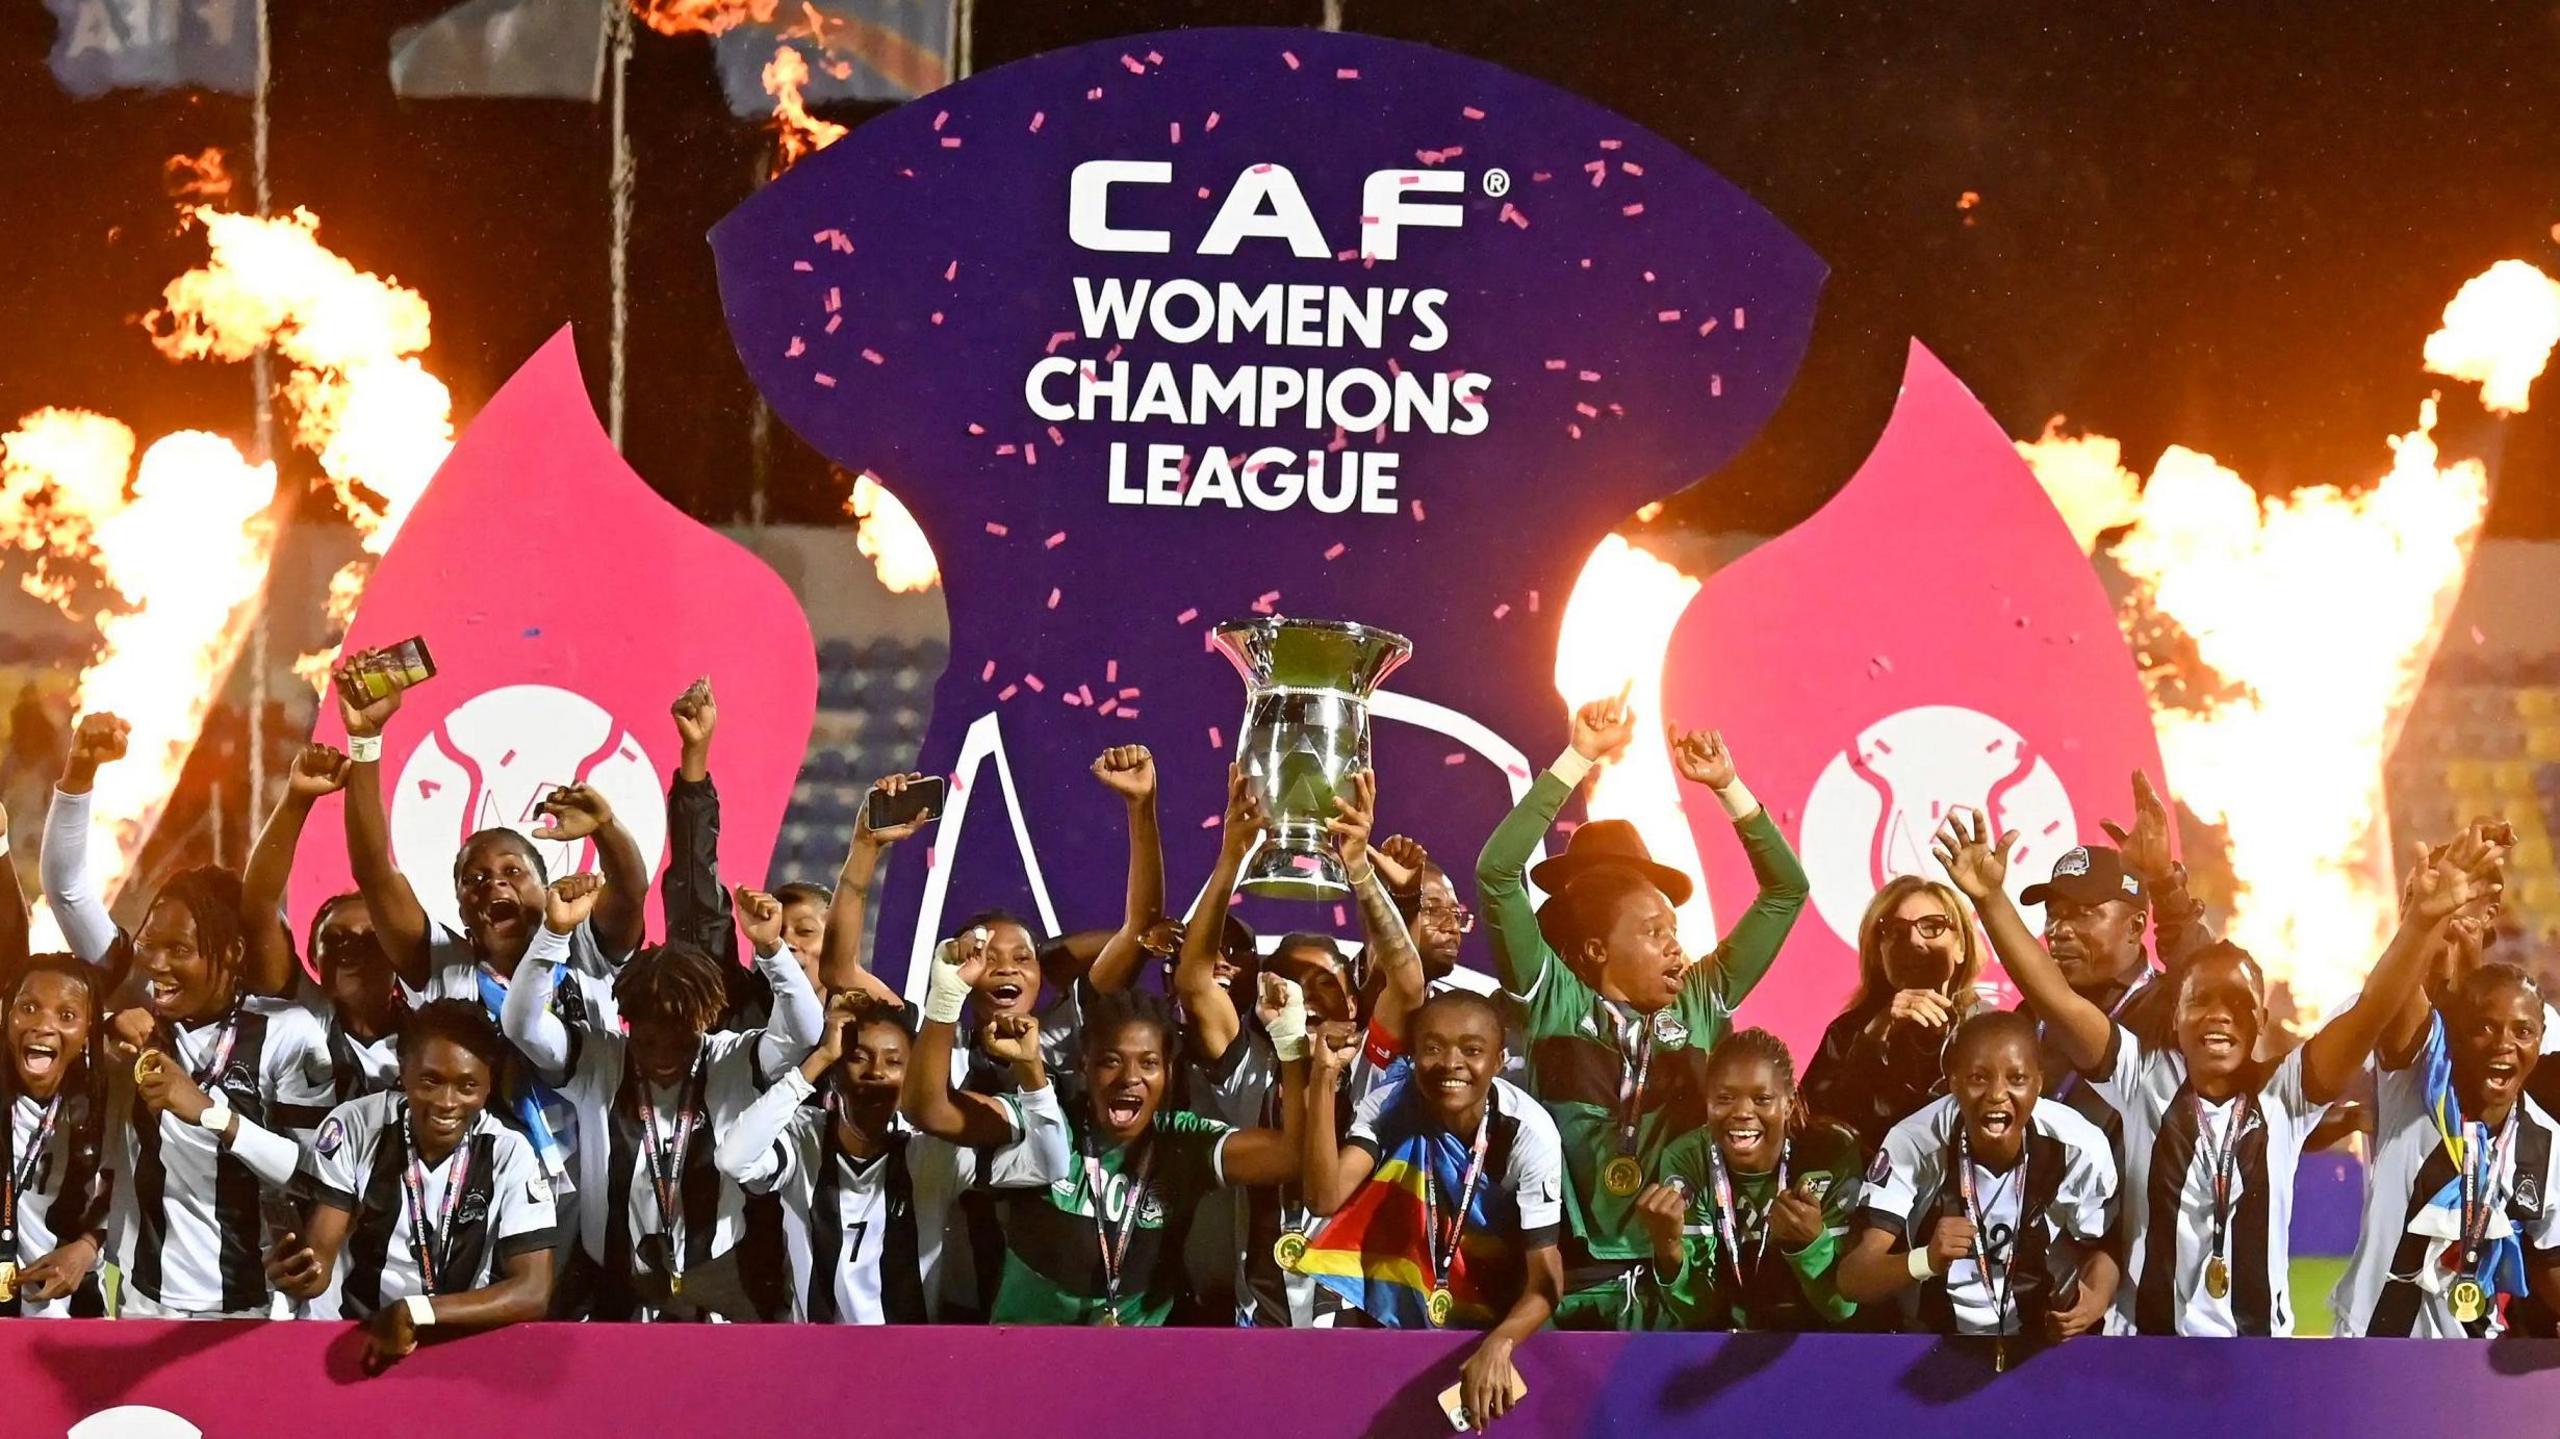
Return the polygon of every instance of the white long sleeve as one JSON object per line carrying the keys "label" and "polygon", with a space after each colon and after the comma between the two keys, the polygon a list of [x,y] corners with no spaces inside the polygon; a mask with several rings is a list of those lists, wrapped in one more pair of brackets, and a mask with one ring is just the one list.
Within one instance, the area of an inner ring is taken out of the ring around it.
{"label": "white long sleeve", "polygon": [[823,1006],[797,959],[783,946],[770,955],[757,954],[753,963],[772,991],[772,1003],[767,1024],[759,1038],[755,1057],[758,1075],[778,1075],[799,1065],[823,1037],[825,1018]]}
{"label": "white long sleeve", "polygon": [[268,1188],[281,1191],[291,1186],[301,1162],[301,1148],[293,1139],[266,1129],[243,1116],[236,1116],[229,1152],[238,1159]]}
{"label": "white long sleeve", "polygon": [[720,1138],[715,1157],[718,1168],[742,1188],[758,1194],[771,1192],[788,1171],[788,1145],[784,1136],[796,1112],[815,1090],[795,1064],[737,1118]]}
{"label": "white long sleeve", "polygon": [[88,843],[91,821],[91,794],[69,794],[56,788],[49,805],[39,863],[41,885],[48,906],[74,954],[86,964],[105,964],[118,936],[117,928],[93,881],[88,865]]}
{"label": "white long sleeve", "polygon": [[568,957],[569,938],[539,924],[510,981],[500,1017],[503,1034],[535,1068],[546,1083],[559,1084],[566,1078],[572,1056],[569,1030],[552,1008],[557,965]]}
{"label": "white long sleeve", "polygon": [[1072,1147],[1070,1128],[1054,1082],[1038,1090],[1024,1091],[1016,1095],[1024,1127],[1014,1146],[1016,1161],[1027,1161],[1027,1170],[1014,1175],[1007,1182],[1017,1185],[1027,1181],[1053,1183],[1072,1174],[1070,1151]]}

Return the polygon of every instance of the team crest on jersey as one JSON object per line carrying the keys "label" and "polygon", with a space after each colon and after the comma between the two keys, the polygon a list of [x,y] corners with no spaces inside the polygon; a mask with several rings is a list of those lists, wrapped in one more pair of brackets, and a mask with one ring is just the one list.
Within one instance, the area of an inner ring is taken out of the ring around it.
{"label": "team crest on jersey", "polygon": [[2538,1218],[2542,1210],[2542,1201],[2537,1178],[2529,1173],[2517,1177],[2512,1200],[2512,1208],[2526,1218]]}
{"label": "team crest on jersey", "polygon": [[1686,1045],[1690,1038],[1690,1030],[1669,1008],[1654,1012],[1651,1022],[1656,1041],[1664,1046],[1677,1048]]}
{"label": "team crest on jersey", "polygon": [[1138,1209],[1137,1222],[1139,1226],[1161,1228],[1165,1219],[1164,1209],[1156,1192],[1151,1187],[1145,1194]]}
{"label": "team crest on jersey", "polygon": [[539,1205],[550,1205],[555,1202],[554,1193],[549,1183],[539,1176],[528,1181],[526,1187],[526,1197],[529,1203]]}
{"label": "team crest on jersey", "polygon": [[452,1224],[457,1228],[487,1221],[488,1199],[475,1188],[465,1193],[457,1208]]}
{"label": "team crest on jersey", "polygon": [[1880,1147],[1871,1160],[1865,1172],[1866,1183],[1877,1185],[1882,1185],[1889,1179],[1891,1172],[1890,1156]]}
{"label": "team crest on jersey", "polygon": [[345,1142],[346,1132],[343,1121],[334,1115],[326,1119],[315,1135],[314,1146],[317,1153],[323,1156],[334,1156]]}

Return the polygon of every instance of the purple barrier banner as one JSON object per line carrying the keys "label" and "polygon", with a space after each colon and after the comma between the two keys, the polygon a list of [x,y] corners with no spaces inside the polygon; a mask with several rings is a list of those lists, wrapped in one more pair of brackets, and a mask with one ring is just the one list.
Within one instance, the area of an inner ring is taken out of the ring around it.
{"label": "purple barrier banner", "polygon": [[[425,1348],[383,1377],[362,1377],[353,1325],[32,1320],[0,1327],[0,1388],[11,1407],[5,1433],[25,1439],[179,1439],[332,1434],[653,1436],[890,1435],[1447,1435],[1434,1397],[1451,1383],[1474,1336],[1295,1331],[629,1326],[527,1326]],[[2455,1432],[2547,1435],[2560,1402],[2560,1342],[2082,1340],[1994,1371],[1986,1349],[1920,1337],[1546,1334],[1524,1346],[1518,1361],[1529,1395],[1494,1431],[1503,1436],[1723,1431],[1981,1438],[2139,1433],[2396,1436]]]}
{"label": "purple barrier banner", "polygon": [[[1159,758],[1166,872],[1179,889],[1208,870],[1246,695],[1206,633],[1254,614],[1362,622],[1413,640],[1376,713],[1382,833],[1412,833],[1470,890],[1476,848],[1566,734],[1552,671],[1563,604],[1595,543],[1638,508],[1708,476],[1753,435],[1787,390],[1811,329],[1824,266],[1773,217],[1674,144],[1599,106],[1487,63],[1378,37],[1276,29],[1206,29],[1142,35],[1040,55],[977,75],[870,121],[741,204],[711,235],[728,322],[744,364],[781,419],[848,470],[869,470],[910,508],[940,560],[952,639],[918,766],[956,779],[927,863],[893,863],[873,957],[892,980],[962,913],[1003,902],[1055,931],[1117,921],[1126,860],[1114,808],[1086,770],[1104,746],[1145,743]],[[1323,922],[1304,904],[1254,917],[1277,928]]]}

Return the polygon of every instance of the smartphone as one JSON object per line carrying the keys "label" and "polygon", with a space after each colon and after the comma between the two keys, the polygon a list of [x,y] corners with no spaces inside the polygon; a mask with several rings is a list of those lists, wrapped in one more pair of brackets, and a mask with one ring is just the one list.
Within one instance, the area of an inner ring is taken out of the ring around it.
{"label": "smartphone", "polygon": [[909,784],[898,793],[875,790],[868,794],[865,825],[872,830],[896,827],[929,815],[938,819],[944,809],[947,796],[947,782],[941,777],[929,777]]}
{"label": "smartphone", "polygon": [[337,672],[337,681],[344,696],[360,707],[430,679],[438,672],[424,638],[414,636],[396,644],[359,654]]}
{"label": "smartphone", "polygon": [[[1462,1433],[1471,1431],[1476,1427],[1462,1402],[1462,1384],[1453,1384],[1439,1394],[1437,1402],[1454,1429]],[[1515,1406],[1527,1393],[1526,1383],[1515,1372],[1510,1387],[1510,1400]]]}

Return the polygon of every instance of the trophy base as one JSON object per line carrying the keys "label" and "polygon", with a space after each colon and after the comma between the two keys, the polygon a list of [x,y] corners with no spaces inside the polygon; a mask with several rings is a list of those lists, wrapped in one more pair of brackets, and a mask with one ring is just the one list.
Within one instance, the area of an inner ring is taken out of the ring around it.
{"label": "trophy base", "polygon": [[1347,874],[1338,855],[1328,849],[1285,847],[1268,843],[1249,861],[1238,881],[1238,888],[1257,897],[1317,901],[1336,901],[1350,894]]}

